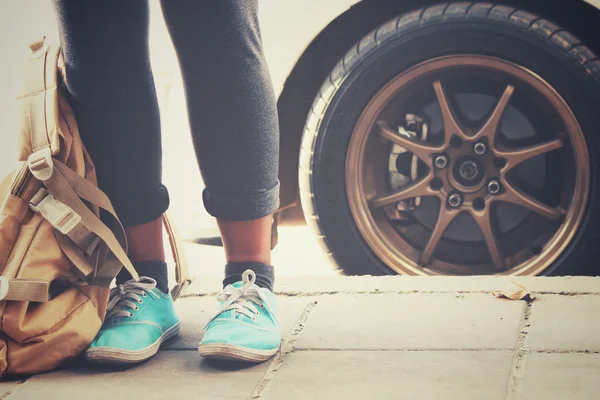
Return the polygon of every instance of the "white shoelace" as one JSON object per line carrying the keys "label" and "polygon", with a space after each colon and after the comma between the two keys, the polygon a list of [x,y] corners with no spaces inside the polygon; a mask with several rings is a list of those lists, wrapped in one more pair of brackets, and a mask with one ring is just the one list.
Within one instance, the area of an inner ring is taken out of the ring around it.
{"label": "white shoelace", "polygon": [[110,296],[110,300],[107,307],[107,314],[105,319],[107,320],[112,317],[130,317],[134,314],[130,310],[138,310],[141,303],[143,302],[142,297],[147,297],[148,293],[153,296],[158,298],[158,296],[150,290],[156,287],[156,282],[154,279],[146,277],[140,277],[139,281],[130,280],[111,289]]}
{"label": "white shoelace", "polygon": [[211,318],[207,324],[213,321],[217,316],[226,311],[232,310],[236,313],[244,315],[256,321],[256,316],[260,315],[258,307],[267,309],[277,322],[277,317],[271,308],[268,300],[263,291],[255,284],[256,276],[252,270],[246,270],[242,275],[242,280],[243,286],[236,289],[233,285],[229,285],[217,296],[217,300],[222,303],[218,312]]}

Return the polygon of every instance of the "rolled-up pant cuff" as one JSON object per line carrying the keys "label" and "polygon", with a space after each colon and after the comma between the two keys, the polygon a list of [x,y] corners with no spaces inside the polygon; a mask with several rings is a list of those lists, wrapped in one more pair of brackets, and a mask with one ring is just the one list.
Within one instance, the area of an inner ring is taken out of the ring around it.
{"label": "rolled-up pant cuff", "polygon": [[258,219],[265,217],[274,213],[279,207],[280,202],[279,197],[280,187],[279,182],[273,188],[259,193],[247,194],[225,195],[214,193],[207,189],[203,190],[203,198],[205,207],[208,213],[214,217],[222,220],[235,221],[246,221]]}
{"label": "rolled-up pant cuff", "polygon": [[112,200],[114,208],[120,220],[124,227],[129,227],[146,223],[158,219],[168,210],[170,202],[169,194],[167,189],[163,184],[151,192],[138,195],[133,197],[121,198],[117,200]]}

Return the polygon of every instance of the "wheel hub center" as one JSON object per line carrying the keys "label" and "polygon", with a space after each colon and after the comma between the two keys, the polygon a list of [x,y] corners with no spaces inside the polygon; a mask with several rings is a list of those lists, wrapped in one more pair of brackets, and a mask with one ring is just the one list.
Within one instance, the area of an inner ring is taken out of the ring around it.
{"label": "wheel hub center", "polygon": [[475,179],[478,173],[478,168],[476,164],[474,162],[469,160],[462,163],[459,168],[459,172],[462,178],[466,179],[467,180],[471,180]]}
{"label": "wheel hub center", "polygon": [[474,186],[480,183],[485,174],[485,169],[481,161],[473,157],[463,157],[456,162],[453,169],[454,178],[461,184],[467,186]]}

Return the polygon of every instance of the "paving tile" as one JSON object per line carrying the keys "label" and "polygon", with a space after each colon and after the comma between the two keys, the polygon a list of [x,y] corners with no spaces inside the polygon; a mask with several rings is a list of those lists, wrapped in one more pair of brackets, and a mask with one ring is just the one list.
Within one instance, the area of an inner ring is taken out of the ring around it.
{"label": "paving tile", "polygon": [[9,380],[0,382],[0,399],[4,399],[7,394],[11,391],[16,390],[21,383],[22,385],[22,380],[15,380],[11,379]]}
{"label": "paving tile", "polygon": [[40,375],[30,378],[26,383],[19,386],[9,400],[30,400],[34,399],[55,400],[75,399],[80,400],[132,399],[157,400],[173,399],[182,400],[197,400],[201,399],[220,400],[243,400],[249,397],[268,367],[268,363],[250,367],[246,365],[225,370],[205,361],[194,351],[166,351],[160,353],[148,362],[128,370],[107,372],[87,369],[63,371]]}
{"label": "paving tile", "polygon": [[[187,297],[179,299],[175,303],[177,312],[182,322],[182,332],[177,336],[163,345],[161,349],[176,350],[195,350],[204,333],[204,328],[207,322],[214,314],[217,310],[217,301],[211,296],[205,297]],[[277,297],[278,315],[280,321],[284,340],[289,334],[302,313],[309,303],[315,299],[308,297]]]}
{"label": "paving tile", "polygon": [[595,400],[599,398],[600,388],[600,354],[545,354],[530,354],[526,360],[521,399],[566,400]]}
{"label": "paving tile", "polygon": [[532,349],[557,349],[580,350],[600,350],[600,300],[600,296],[578,296],[574,297],[560,296],[544,296],[533,302],[529,331],[527,338],[527,346]]}
{"label": "paving tile", "polygon": [[479,348],[512,349],[515,345],[524,302],[497,299],[490,295],[427,295],[415,294],[413,295],[376,295],[332,296],[323,298],[309,316],[307,323],[296,344],[296,348],[330,349],[470,349]]}
{"label": "paving tile", "polygon": [[267,387],[261,400],[294,400],[298,399],[325,400],[333,399],[356,400],[370,399],[451,400],[457,399],[498,400],[504,399],[512,358],[512,351],[473,352],[399,351],[386,352],[382,351],[331,352],[313,351],[302,351],[288,355],[283,365]]}

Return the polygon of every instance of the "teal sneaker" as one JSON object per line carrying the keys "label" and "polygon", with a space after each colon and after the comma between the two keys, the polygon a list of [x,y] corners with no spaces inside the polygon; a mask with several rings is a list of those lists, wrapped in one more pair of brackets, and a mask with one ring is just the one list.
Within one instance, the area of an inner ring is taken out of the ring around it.
{"label": "teal sneaker", "polygon": [[112,289],[105,321],[100,331],[85,353],[87,361],[118,364],[137,363],[148,359],[158,352],[160,346],[163,342],[179,333],[181,329],[181,324],[174,310],[174,306],[170,294],[165,294],[156,288],[156,280],[146,277],[141,277],[139,281],[131,280]]}
{"label": "teal sneaker", "polygon": [[267,289],[258,287],[255,283],[256,277],[252,270],[246,270],[242,277],[242,281],[229,285],[218,295],[219,311],[207,324],[205,334],[199,345],[199,354],[205,358],[254,362],[262,362],[267,360],[277,353],[280,347],[281,337],[279,322],[276,316],[276,304],[274,294]]}

